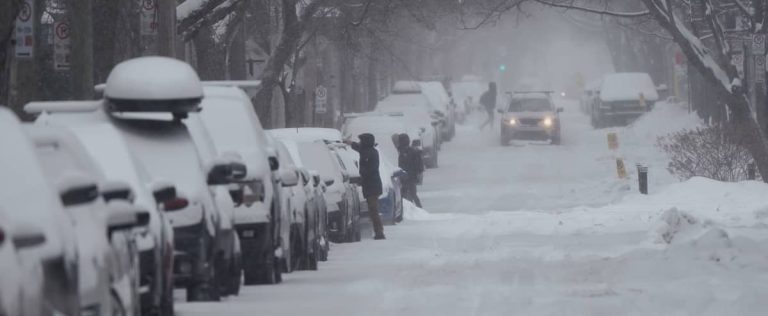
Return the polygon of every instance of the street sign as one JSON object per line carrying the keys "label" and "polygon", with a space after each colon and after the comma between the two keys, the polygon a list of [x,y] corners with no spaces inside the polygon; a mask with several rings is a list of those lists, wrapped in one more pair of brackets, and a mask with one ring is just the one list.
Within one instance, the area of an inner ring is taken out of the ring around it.
{"label": "street sign", "polygon": [[766,61],[764,55],[760,55],[755,57],[755,82],[761,83],[765,82],[765,71],[764,71],[766,66],[765,63]]}
{"label": "street sign", "polygon": [[34,21],[33,17],[34,13],[32,0],[24,0],[21,5],[21,9],[15,21],[14,36],[16,41],[15,50],[15,57],[20,58],[33,58],[34,40]]}
{"label": "street sign", "polygon": [[765,39],[766,41],[765,34],[753,34],[752,41],[752,54],[755,55],[760,55],[765,54],[766,46]]}
{"label": "street sign", "polygon": [[319,114],[323,114],[327,113],[327,90],[324,86],[320,85],[315,89],[315,113]]}
{"label": "street sign", "polygon": [[70,50],[71,48],[70,31],[69,23],[62,21],[58,21],[54,23],[54,70],[69,70],[70,66]]}
{"label": "street sign", "polygon": [[141,12],[140,17],[141,31],[141,35],[157,35],[158,24],[157,17],[157,0],[138,0],[141,1]]}
{"label": "street sign", "polygon": [[739,78],[744,78],[744,56],[742,52],[735,52],[731,57],[731,63],[736,67]]}

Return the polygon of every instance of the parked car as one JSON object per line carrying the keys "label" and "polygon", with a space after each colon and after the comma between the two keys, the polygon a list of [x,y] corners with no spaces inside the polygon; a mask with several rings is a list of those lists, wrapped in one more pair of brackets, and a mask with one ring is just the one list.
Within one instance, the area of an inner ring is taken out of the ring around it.
{"label": "parked car", "polygon": [[241,89],[231,86],[204,86],[205,97],[202,102],[200,116],[202,122],[210,133],[212,138],[222,153],[233,153],[241,157],[247,168],[247,175],[236,185],[231,193],[235,197],[234,223],[242,245],[245,284],[270,284],[279,283],[282,279],[281,274],[283,270],[282,262],[289,253],[281,250],[282,245],[288,244],[288,240],[281,240],[281,220],[279,188],[280,175],[275,173],[279,168],[279,163],[250,100]]}
{"label": "parked car", "polygon": [[102,315],[113,314],[131,314],[138,313],[138,293],[139,279],[138,252],[135,242],[133,229],[138,226],[144,227],[149,221],[149,213],[145,210],[135,207],[130,200],[132,194],[115,194],[119,191],[125,191],[127,187],[108,182],[95,163],[73,134],[65,129],[59,128],[28,125],[24,130],[34,145],[45,176],[56,186],[66,185],[70,188],[62,194],[62,202],[68,215],[76,228],[79,262],[78,271],[81,313]]}
{"label": "parked car", "polygon": [[4,148],[0,154],[0,256],[0,315],[47,315],[54,311],[67,315],[80,315],[79,289],[77,271],[79,266],[74,226],[63,209],[59,194],[49,184],[31,143],[24,133],[16,116],[8,109],[0,107],[0,148]]}
{"label": "parked car", "polygon": [[57,102],[33,102],[24,107],[31,114],[40,114],[35,122],[40,125],[65,127],[75,135],[108,179],[118,179],[125,182],[132,193],[134,204],[141,208],[148,210],[150,218],[146,233],[140,233],[135,236],[139,253],[140,277],[139,292],[141,299],[142,315],[172,314],[174,305],[173,294],[173,271],[174,241],[173,230],[168,217],[160,208],[173,212],[174,208],[161,206],[166,202],[172,202],[177,196],[167,196],[169,191],[175,192],[175,185],[149,174],[127,144],[121,131],[112,124],[110,119],[103,110],[101,101],[62,101]]}
{"label": "parked car", "polygon": [[593,127],[598,128],[616,125],[624,125],[628,124],[652,109],[655,103],[659,98],[658,93],[651,77],[646,73],[616,73],[603,76],[599,92],[599,98],[593,105],[591,113],[591,122]]}
{"label": "parked car", "polygon": [[408,134],[411,140],[423,140],[424,134],[417,130],[409,130],[403,115],[398,113],[389,113],[370,112],[366,113],[357,113],[345,114],[341,132],[343,139],[355,141],[358,135],[365,133],[372,133],[377,141],[377,148],[380,152],[388,161],[397,163],[398,159],[398,152],[393,135],[398,135],[404,133]]}
{"label": "parked car", "polygon": [[382,113],[395,113],[403,115],[404,121],[410,134],[418,134],[422,136],[420,137],[425,164],[427,168],[436,168],[438,165],[438,151],[440,144],[440,139],[438,131],[440,129],[441,121],[429,112],[427,99],[422,93],[401,93],[399,94],[393,94],[380,101],[376,106],[375,111]]}
{"label": "parked car", "polygon": [[[284,148],[290,156],[293,162],[300,172],[307,196],[308,202],[310,224],[313,226],[309,231],[314,231],[314,238],[310,237],[313,242],[310,249],[317,249],[317,257],[318,261],[326,261],[328,258],[328,253],[330,249],[328,226],[328,210],[325,198],[326,186],[320,179],[319,173],[306,167],[299,152],[299,147],[297,143],[289,139],[279,139],[278,141]],[[314,219],[310,217],[314,216]]]}
{"label": "parked car", "polygon": [[440,133],[442,140],[449,141],[455,136],[456,130],[456,106],[453,100],[441,82],[437,81],[418,82],[422,92],[427,98],[432,106],[433,111],[440,117],[443,119],[443,124],[440,125]]}
{"label": "parked car", "polygon": [[500,139],[503,146],[508,145],[509,141],[516,139],[549,141],[553,144],[560,144],[561,138],[561,125],[559,114],[564,109],[560,108],[556,108],[551,97],[552,92],[548,91],[542,92],[516,92],[511,95],[509,106],[505,109],[501,109],[497,110],[501,113],[501,134]]}
{"label": "parked car", "polygon": [[354,204],[358,193],[349,183],[349,175],[344,173],[336,158],[324,142],[304,142],[298,144],[298,149],[301,159],[306,167],[319,173],[321,181],[326,185],[325,198],[327,210],[328,233],[331,241],[338,242],[352,242],[356,240],[359,233],[359,204]]}
{"label": "parked car", "polygon": [[283,200],[281,204],[284,210],[287,225],[283,223],[283,228],[288,236],[285,240],[289,241],[290,246],[283,251],[293,252],[288,256],[294,259],[285,263],[289,270],[317,270],[318,266],[319,244],[316,239],[318,234],[316,221],[318,220],[317,207],[311,203],[311,192],[307,192],[306,182],[310,181],[307,177],[303,179],[300,171],[284,144],[270,136],[272,146],[277,149],[277,153],[280,164],[281,173],[285,175],[281,178],[282,196]]}
{"label": "parked car", "polygon": [[176,183],[178,197],[163,204],[165,210],[174,209],[178,210],[167,214],[174,229],[174,244],[176,251],[174,262],[174,285],[187,290],[187,301],[217,301],[221,296],[216,266],[217,245],[221,244],[222,215],[216,206],[211,187],[235,183],[241,179],[245,166],[226,159],[216,159],[213,165],[204,165],[189,130],[182,121],[200,110],[199,104],[203,96],[202,86],[194,70],[186,63],[173,59],[161,57],[142,57],[120,63],[111,72],[106,83],[102,108],[106,111],[113,125],[120,131],[128,146],[149,174]]}
{"label": "parked car", "polygon": [[[239,294],[242,276],[242,257],[240,241],[235,228],[235,203],[236,197],[231,196],[229,184],[236,186],[239,184],[227,181],[213,183],[209,178],[209,189],[219,216],[219,224],[215,247],[214,260],[220,295],[225,296]],[[246,177],[247,170],[239,153],[230,151],[221,151],[213,141],[208,130],[201,121],[199,113],[190,113],[187,119],[182,121],[187,127],[197,148],[199,156],[204,166],[209,167],[218,164],[230,164],[231,168],[226,172],[237,173],[233,182],[238,182]],[[231,169],[236,165],[243,166],[242,170]]]}

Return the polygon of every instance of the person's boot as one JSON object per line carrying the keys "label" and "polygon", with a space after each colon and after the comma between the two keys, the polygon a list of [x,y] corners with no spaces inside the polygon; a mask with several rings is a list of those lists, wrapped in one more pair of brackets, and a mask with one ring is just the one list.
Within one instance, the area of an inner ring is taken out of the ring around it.
{"label": "person's boot", "polygon": [[384,234],[380,234],[382,235],[378,235],[374,236],[374,240],[385,240],[386,238]]}

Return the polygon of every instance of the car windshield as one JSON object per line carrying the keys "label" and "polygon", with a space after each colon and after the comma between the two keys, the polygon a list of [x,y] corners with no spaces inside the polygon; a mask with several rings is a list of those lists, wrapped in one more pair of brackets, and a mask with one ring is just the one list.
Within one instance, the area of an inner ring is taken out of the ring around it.
{"label": "car windshield", "polygon": [[338,162],[333,160],[336,159],[326,145],[319,143],[299,143],[299,153],[306,168],[312,170],[318,171],[323,179],[332,179],[339,183],[342,181],[341,173]]}
{"label": "car windshield", "polygon": [[509,107],[509,111],[514,112],[545,112],[552,111],[552,105],[548,99],[538,98],[513,98],[510,103]]}

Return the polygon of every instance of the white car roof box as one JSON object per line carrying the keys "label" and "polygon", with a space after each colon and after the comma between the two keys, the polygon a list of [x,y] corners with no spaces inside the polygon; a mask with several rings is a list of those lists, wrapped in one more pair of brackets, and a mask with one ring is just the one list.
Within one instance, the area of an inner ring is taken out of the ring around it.
{"label": "white car roof box", "polygon": [[179,113],[196,112],[200,110],[199,104],[203,96],[202,84],[195,70],[188,64],[182,61],[171,58],[153,56],[155,57],[141,57],[122,62],[113,69],[107,79],[104,89],[104,97],[109,101],[108,110],[118,112],[166,112]]}

